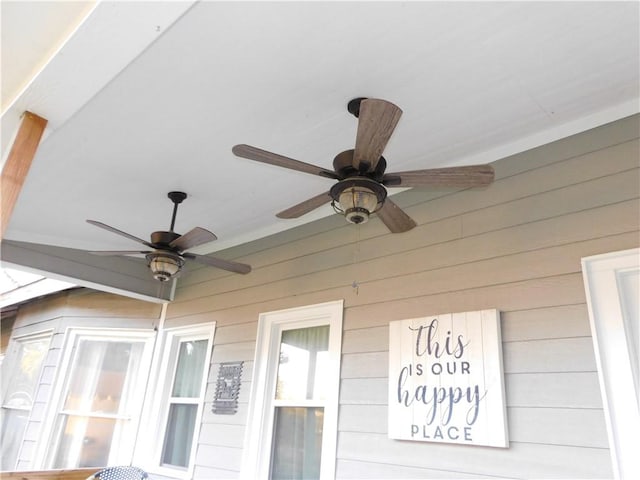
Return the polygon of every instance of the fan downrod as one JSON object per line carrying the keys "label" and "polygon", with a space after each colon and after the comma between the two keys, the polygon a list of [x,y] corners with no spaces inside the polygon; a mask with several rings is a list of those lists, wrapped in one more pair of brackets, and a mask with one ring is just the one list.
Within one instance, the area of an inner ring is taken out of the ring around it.
{"label": "fan downrod", "polygon": [[177,213],[178,206],[182,201],[186,199],[187,195],[186,193],[177,191],[168,192],[168,196],[174,204],[170,228],[169,231],[172,232],[174,231],[175,221]]}

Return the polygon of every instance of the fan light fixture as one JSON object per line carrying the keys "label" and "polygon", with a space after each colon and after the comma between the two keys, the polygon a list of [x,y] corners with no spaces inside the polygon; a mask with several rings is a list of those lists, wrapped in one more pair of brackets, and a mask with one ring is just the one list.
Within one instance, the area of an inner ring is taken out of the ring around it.
{"label": "fan light fixture", "polygon": [[167,252],[153,252],[146,255],[149,267],[154,278],[159,281],[164,282],[168,281],[178,274],[184,264],[184,260],[180,256]]}
{"label": "fan light fixture", "polygon": [[150,270],[154,279],[161,282],[166,282],[176,277],[180,272],[186,260],[236,273],[246,274],[251,271],[251,266],[236,262],[188,252],[186,251],[217,239],[216,235],[202,227],[196,227],[181,235],[174,231],[176,217],[178,205],[187,198],[187,193],[176,191],[171,191],[167,195],[174,205],[169,231],[156,231],[152,233],[150,242],[98,221],[92,220],[87,220],[88,223],[141,244],[150,250],[91,251],[91,254],[108,256],[115,255],[145,255]]}
{"label": "fan light fixture", "polygon": [[341,181],[333,186],[330,191],[330,196],[333,198],[332,205],[335,211],[345,216],[347,221],[354,224],[361,224],[367,222],[370,215],[380,209],[386,197],[386,189],[378,183],[367,178],[354,178]]}

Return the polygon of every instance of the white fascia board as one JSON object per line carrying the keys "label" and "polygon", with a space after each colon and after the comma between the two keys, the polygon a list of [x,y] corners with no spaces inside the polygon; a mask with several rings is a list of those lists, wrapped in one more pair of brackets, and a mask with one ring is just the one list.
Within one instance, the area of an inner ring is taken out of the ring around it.
{"label": "white fascia board", "polygon": [[6,293],[0,294],[0,308],[2,308],[24,302],[34,298],[47,295],[71,288],[75,286],[74,284],[48,278],[41,278],[41,279],[27,285],[22,286]]}

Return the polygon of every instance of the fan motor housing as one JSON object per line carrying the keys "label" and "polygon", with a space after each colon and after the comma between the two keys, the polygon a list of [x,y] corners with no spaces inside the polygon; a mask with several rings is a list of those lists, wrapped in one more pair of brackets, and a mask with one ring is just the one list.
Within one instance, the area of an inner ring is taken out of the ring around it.
{"label": "fan motor housing", "polygon": [[151,243],[159,245],[169,245],[173,241],[181,236],[181,235],[171,231],[156,231],[151,234]]}
{"label": "fan motor housing", "polygon": [[378,160],[375,170],[371,171],[370,170],[360,171],[353,167],[353,163],[354,149],[350,149],[342,152],[335,156],[333,163],[334,170],[340,179],[346,179],[354,176],[358,176],[370,178],[378,182],[382,181],[387,164],[386,160],[382,155]]}

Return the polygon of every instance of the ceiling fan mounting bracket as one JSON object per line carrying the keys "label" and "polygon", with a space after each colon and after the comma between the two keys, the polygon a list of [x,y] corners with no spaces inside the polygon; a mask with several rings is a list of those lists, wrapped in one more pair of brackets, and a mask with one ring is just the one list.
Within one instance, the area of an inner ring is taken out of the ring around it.
{"label": "ceiling fan mounting bracket", "polygon": [[187,198],[187,194],[183,192],[176,191],[172,191],[167,194],[168,198],[170,198],[173,203],[175,204],[179,204]]}
{"label": "ceiling fan mounting bracket", "polygon": [[367,97],[358,97],[349,101],[347,107],[348,112],[355,116],[357,119],[359,116],[360,110],[360,106],[362,101],[367,99]]}

